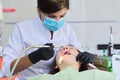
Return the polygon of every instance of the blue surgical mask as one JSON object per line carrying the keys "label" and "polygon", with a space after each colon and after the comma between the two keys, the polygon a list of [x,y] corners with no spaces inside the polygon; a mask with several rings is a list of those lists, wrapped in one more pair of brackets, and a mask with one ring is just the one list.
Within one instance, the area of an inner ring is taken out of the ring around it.
{"label": "blue surgical mask", "polygon": [[43,22],[44,26],[50,30],[51,31],[56,31],[62,27],[64,23],[64,18],[62,18],[59,20],[58,21],[54,19],[46,17],[44,17],[44,21]]}

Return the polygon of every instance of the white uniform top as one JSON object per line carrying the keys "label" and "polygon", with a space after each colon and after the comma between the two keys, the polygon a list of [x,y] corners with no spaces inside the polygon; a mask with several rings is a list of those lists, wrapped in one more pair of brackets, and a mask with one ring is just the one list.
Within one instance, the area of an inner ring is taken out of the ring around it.
{"label": "white uniform top", "polygon": [[[10,65],[12,61],[18,57],[23,50],[32,45],[38,45],[38,44],[42,45],[48,43],[53,43],[55,47],[56,46],[70,45],[68,44],[70,44],[74,46],[78,49],[81,50],[81,48],[80,44],[77,39],[75,35],[75,34],[67,23],[66,23],[58,30],[54,32],[53,38],[51,41],[51,35],[48,29],[44,27],[42,22],[39,17],[34,19],[29,20],[19,23],[16,24],[14,29],[10,36],[7,44],[3,50],[3,67],[2,65],[4,75],[8,76],[10,73]],[[24,70],[19,73],[19,76],[17,80],[26,80],[27,77],[31,76],[45,73],[49,73],[52,62],[53,62],[55,56],[50,59],[46,61],[42,60],[41,60],[35,64],[28,68]],[[30,53],[36,49],[31,48],[33,49],[28,50],[24,55],[24,56],[29,54]]]}

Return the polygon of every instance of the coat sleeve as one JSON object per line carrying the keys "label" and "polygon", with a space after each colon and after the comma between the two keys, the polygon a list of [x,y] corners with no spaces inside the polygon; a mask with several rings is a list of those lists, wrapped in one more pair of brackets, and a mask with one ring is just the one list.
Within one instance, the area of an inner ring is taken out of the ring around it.
{"label": "coat sleeve", "polygon": [[11,63],[14,59],[18,58],[18,57],[20,54],[23,48],[21,47],[23,47],[22,44],[22,40],[20,32],[18,25],[15,25],[15,27],[9,37],[9,39],[6,45],[3,49],[2,54],[3,58],[2,67],[2,71],[4,76],[8,76],[10,73],[10,65]]}

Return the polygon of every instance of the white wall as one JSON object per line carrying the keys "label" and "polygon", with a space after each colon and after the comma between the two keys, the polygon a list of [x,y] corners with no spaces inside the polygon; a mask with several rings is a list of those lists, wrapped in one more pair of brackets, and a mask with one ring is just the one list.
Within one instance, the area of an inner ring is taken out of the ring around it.
{"label": "white wall", "polygon": [[7,23],[13,23],[21,21],[29,18],[33,18],[33,17],[37,16],[37,11],[36,7],[37,5],[36,4],[37,0],[11,0],[13,1],[9,0],[3,0],[2,3],[3,1],[3,6],[6,8],[15,8],[16,10],[16,12],[11,13],[7,12],[9,13],[4,13],[4,21]]}
{"label": "white wall", "polygon": [[120,44],[120,20],[119,22],[120,16],[120,9],[119,11],[120,4],[119,6],[120,0],[76,0],[72,2],[73,5],[70,11],[71,11],[70,14],[71,16],[68,17],[68,21],[71,20],[73,20],[71,21],[76,23],[72,23],[73,27],[75,30],[77,34],[78,38],[81,43],[83,47],[83,48],[88,49],[95,50],[97,48],[97,44],[108,44],[108,43],[110,40],[110,26],[112,26],[113,32],[114,43],[119,44]]}
{"label": "white wall", "polygon": [[[103,44],[101,43],[106,44],[109,42],[109,38],[110,26],[112,26],[114,34],[113,33],[114,43],[120,44],[120,21],[119,23],[120,15],[120,9],[119,11],[120,4],[119,6],[120,0],[71,0],[71,4],[69,12],[67,16],[67,21],[72,25],[74,30],[75,30],[79,40],[83,48],[86,49],[96,50],[96,49],[97,44]],[[22,20],[23,20],[37,16],[36,5],[36,1],[38,0],[3,0],[4,6],[5,7],[14,7],[16,8],[16,12],[14,13],[5,13],[4,16],[4,20],[6,24],[5,25],[3,40],[1,44],[3,45],[6,43],[9,33],[14,25],[14,23],[18,22]]]}

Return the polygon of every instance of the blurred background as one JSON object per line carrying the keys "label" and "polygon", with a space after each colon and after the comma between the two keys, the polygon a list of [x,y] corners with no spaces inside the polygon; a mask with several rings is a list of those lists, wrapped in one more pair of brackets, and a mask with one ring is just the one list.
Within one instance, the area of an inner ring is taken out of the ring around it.
{"label": "blurred background", "polygon": [[[105,45],[109,43],[110,41],[110,27],[112,27],[112,30],[113,44],[117,44],[119,47],[120,41],[120,9],[119,11],[120,4],[119,6],[120,0],[70,0],[70,10],[68,11],[68,15],[66,15],[66,19],[72,26],[76,33],[81,44],[83,49],[88,50],[92,52],[102,54],[101,52],[102,51],[98,49],[98,45]],[[0,44],[1,47],[4,47],[8,39],[8,37],[12,29],[16,23],[21,21],[36,17],[37,15],[38,17],[37,13],[36,4],[37,0],[1,0],[1,3],[4,9],[3,16],[0,12],[0,17],[3,17],[0,21],[1,26],[0,31],[3,34],[1,35],[0,35],[2,38]],[[8,12],[7,10],[6,12],[5,8],[9,8]],[[118,51],[120,50],[118,49],[117,49]],[[2,9],[1,7],[0,9]]]}

